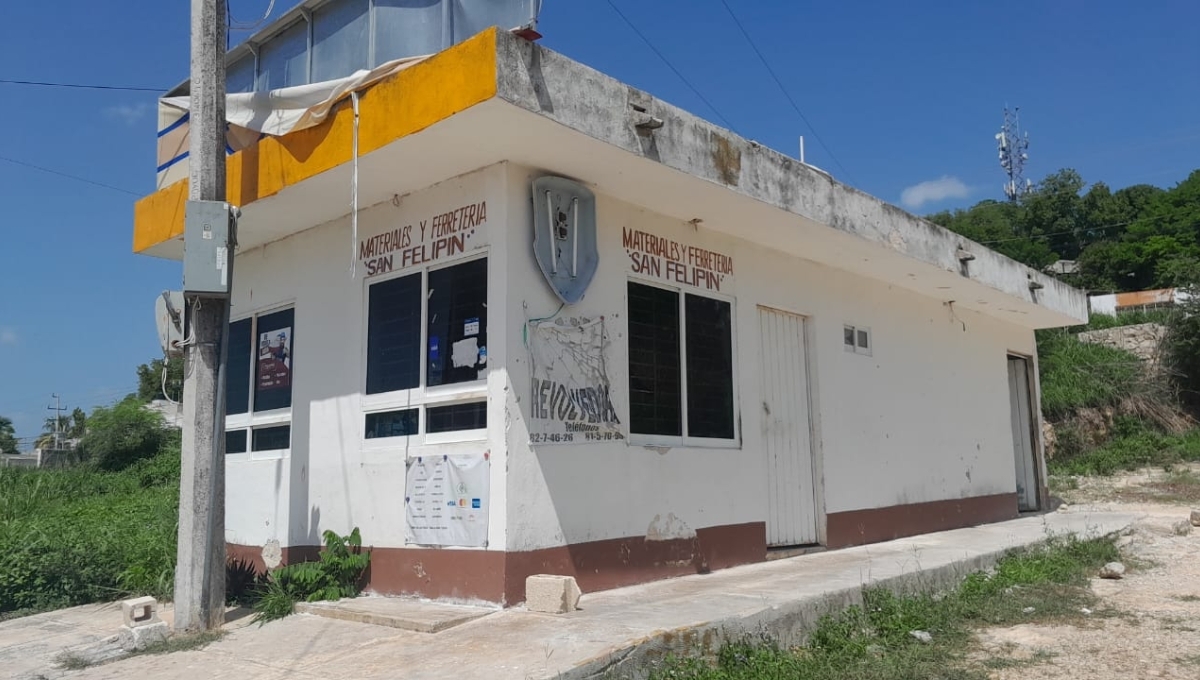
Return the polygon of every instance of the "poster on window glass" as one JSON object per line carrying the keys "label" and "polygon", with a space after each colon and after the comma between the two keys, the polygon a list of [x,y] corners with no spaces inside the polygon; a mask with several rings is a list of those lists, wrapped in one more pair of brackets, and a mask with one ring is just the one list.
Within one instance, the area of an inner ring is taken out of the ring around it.
{"label": "poster on window glass", "polygon": [[270,390],[290,388],[292,363],[291,352],[292,331],[291,326],[259,333],[256,390]]}
{"label": "poster on window glass", "polygon": [[603,318],[580,318],[560,318],[531,324],[528,343],[531,355],[532,387],[530,406],[530,441],[534,444],[578,444],[622,440],[621,426],[612,402],[606,362],[607,337]]}
{"label": "poster on window glass", "polygon": [[406,544],[433,546],[486,547],[489,516],[490,460],[487,453],[421,457],[408,460],[405,489]]}

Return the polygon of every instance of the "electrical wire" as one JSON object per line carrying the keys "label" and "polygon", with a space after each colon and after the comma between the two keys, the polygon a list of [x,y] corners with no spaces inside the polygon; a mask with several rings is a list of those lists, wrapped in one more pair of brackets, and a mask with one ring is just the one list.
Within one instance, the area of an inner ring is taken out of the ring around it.
{"label": "electrical wire", "polygon": [[637,27],[612,0],[606,0],[608,4],[614,11],[670,70],[708,107],[727,128],[736,132],[735,128],[705,96],[666,57]]}
{"label": "electrical wire", "polygon": [[795,100],[783,84],[781,80],[769,63],[749,33],[726,0],[720,0],[722,4],[756,55],[787,100],[820,145],[851,182],[854,183],[852,176],[817,132],[815,128],[802,111]]}
{"label": "electrical wire", "polygon": [[0,161],[1,161],[51,174],[115,191],[141,198],[143,194],[129,190],[71,174],[37,165],[5,156],[0,155]]}
{"label": "electrical wire", "polygon": [[1030,240],[1055,236],[1073,234],[1080,232],[1094,232],[1128,226],[1141,223],[1152,222],[1174,216],[1178,213],[1167,213],[1161,215],[1094,227],[1089,227],[1072,230],[1066,230],[1028,236],[1011,237],[986,241],[979,241],[980,245],[988,245],[1015,241]]}
{"label": "electrical wire", "polygon": [[231,7],[227,3],[227,9],[228,25],[231,30],[246,31],[253,31],[265,24],[272,13],[276,0],[270,0],[268,7],[262,17],[256,21],[252,22],[238,21],[232,14]]}
{"label": "electrical wire", "polygon": [[6,79],[0,79],[0,84],[60,88],[117,91],[126,91],[164,93],[171,88],[156,88],[136,86],[126,86],[61,82]]}

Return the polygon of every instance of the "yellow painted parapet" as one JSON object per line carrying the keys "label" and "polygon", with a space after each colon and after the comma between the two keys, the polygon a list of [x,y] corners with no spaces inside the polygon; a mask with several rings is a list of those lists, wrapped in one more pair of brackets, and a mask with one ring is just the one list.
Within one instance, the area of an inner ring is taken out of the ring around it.
{"label": "yellow painted parapet", "polygon": [[[360,101],[359,149],[362,156],[433,125],[497,95],[496,34],[494,27],[369,87]],[[352,113],[347,100],[341,101],[323,124],[279,137],[267,137],[227,158],[227,201],[241,207],[352,160]],[[137,254],[184,234],[184,206],[189,195],[186,178],[135,202],[133,248]]]}

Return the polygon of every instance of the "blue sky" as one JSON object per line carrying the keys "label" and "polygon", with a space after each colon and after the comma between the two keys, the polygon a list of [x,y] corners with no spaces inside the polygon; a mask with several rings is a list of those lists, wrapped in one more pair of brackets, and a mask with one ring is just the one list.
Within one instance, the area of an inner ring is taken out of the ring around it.
{"label": "blue sky", "polygon": [[[729,2],[835,159],[817,143],[717,0],[613,0],[720,112],[716,114],[649,50],[604,0],[545,0],[542,19],[543,44],[712,120],[726,119],[738,133],[792,155],[804,134],[808,161],[875,195],[922,213],[998,197],[1003,180],[992,140],[1005,104],[1019,105],[1032,141],[1027,175],[1035,179],[1064,166],[1077,168],[1089,182],[1174,184],[1200,165],[1200,43],[1194,39],[1200,8],[1193,0],[1162,0],[1134,5],[1122,0],[1068,0],[1021,4],[1021,14],[1004,13],[1002,4],[954,1]],[[179,285],[180,264],[130,254],[133,195],[69,180],[0,159],[0,414],[14,418],[21,436],[36,435],[54,391],[71,407],[108,404],[136,388],[134,368],[159,354],[151,311],[154,295]],[[183,0],[125,0],[100,6],[89,0],[60,0],[54,3],[9,2],[0,25],[0,78],[168,87],[187,77],[188,3]],[[0,143],[0,156],[88,178],[141,195],[153,190],[155,94],[25,87],[0,84],[0,126],[8,132]],[[262,14],[269,0],[232,0],[232,12],[243,19]]]}

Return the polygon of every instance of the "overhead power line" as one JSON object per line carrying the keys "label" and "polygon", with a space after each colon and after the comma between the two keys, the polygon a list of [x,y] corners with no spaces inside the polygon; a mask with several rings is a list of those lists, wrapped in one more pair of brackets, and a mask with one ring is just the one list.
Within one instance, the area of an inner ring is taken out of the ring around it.
{"label": "overhead power line", "polygon": [[726,127],[736,132],[735,128],[720,112],[713,103],[706,98],[682,73],[637,27],[620,9],[612,0],[607,0],[608,4],[614,11],[670,70],[707,106]]}
{"label": "overhead power line", "polygon": [[751,36],[732,9],[727,0],[720,0],[725,9],[773,80],[803,122],[808,128],[812,135],[850,182],[854,184],[852,176],[817,132],[787,89]]}
{"label": "overhead power line", "polygon": [[[1083,227],[1076,229],[1026,236],[1010,237],[987,241],[979,241],[980,245],[989,245],[1008,242],[1044,238],[1055,236],[1073,234],[1080,232],[1094,232],[1123,227],[1141,223],[1152,222],[1177,215],[1173,212],[1150,217],[1136,219],[1124,222],[1094,227]],[[1181,210],[1177,212],[1185,212]]]}
{"label": "overhead power line", "polygon": [[0,84],[31,86],[53,88],[85,89],[92,90],[125,91],[164,93],[171,88],[157,88],[134,86],[127,86],[81,83],[76,83],[7,79],[0,79]]}
{"label": "overhead power line", "polygon": [[143,194],[122,188],[68,173],[48,168],[23,161],[5,156],[0,155],[0,161],[40,171],[84,183],[141,198]]}

